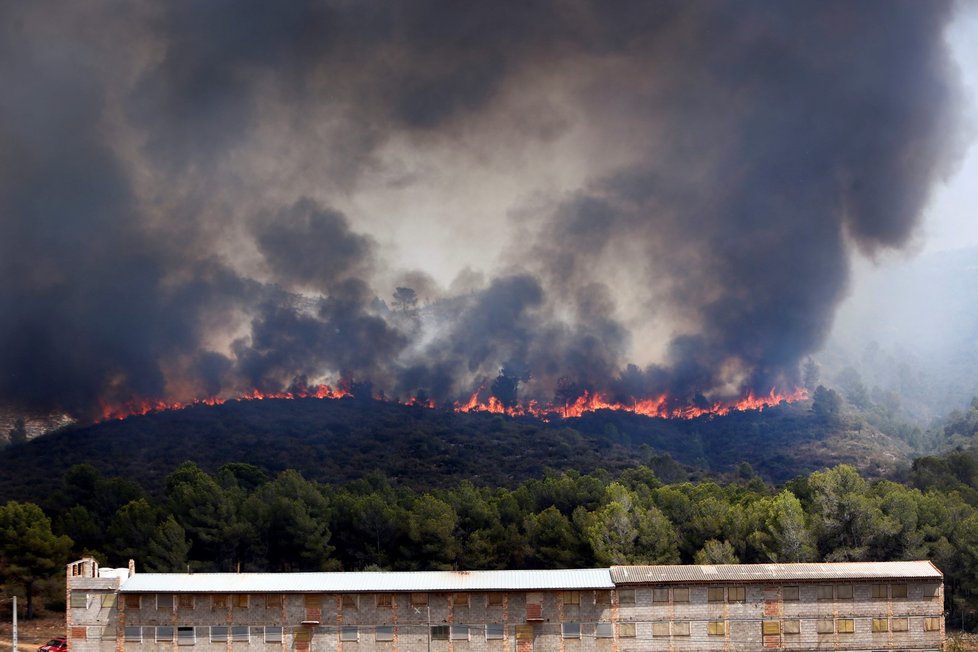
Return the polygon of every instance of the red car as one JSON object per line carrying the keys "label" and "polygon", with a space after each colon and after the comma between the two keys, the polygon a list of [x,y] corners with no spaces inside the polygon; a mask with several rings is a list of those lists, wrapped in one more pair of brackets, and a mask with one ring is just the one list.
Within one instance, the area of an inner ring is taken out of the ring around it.
{"label": "red car", "polygon": [[38,652],[66,652],[68,648],[68,645],[66,637],[58,637],[49,641],[44,645],[38,648]]}

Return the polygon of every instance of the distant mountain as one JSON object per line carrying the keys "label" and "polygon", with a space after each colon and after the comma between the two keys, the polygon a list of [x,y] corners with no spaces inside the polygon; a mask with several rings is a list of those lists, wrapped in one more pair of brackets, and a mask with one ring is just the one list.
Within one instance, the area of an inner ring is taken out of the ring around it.
{"label": "distant mountain", "polygon": [[838,386],[850,401],[865,402],[863,398],[892,405],[897,417],[924,425],[955,410],[965,409],[978,392],[978,247],[923,255],[910,260],[880,264],[861,271],[851,297],[840,309],[832,336],[826,347],[814,357],[822,366],[822,382]]}
{"label": "distant mountain", "polygon": [[162,491],[163,478],[187,459],[212,472],[229,461],[250,463],[271,473],[294,467],[313,480],[342,484],[377,469],[398,483],[419,488],[452,485],[466,478],[478,484],[512,487],[528,478],[542,476],[548,469],[590,471],[601,468],[614,472],[639,464],[648,464],[668,481],[745,471],[744,461],[766,480],[777,482],[842,462],[852,463],[869,475],[877,475],[909,462],[908,446],[867,426],[826,426],[803,403],[695,420],[667,420],[605,410],[574,419],[546,423],[530,418],[513,418],[481,413],[463,414],[368,400],[299,399],[230,402],[217,406],[199,406],[82,427],[70,427],[0,451],[0,499],[31,499],[58,486],[64,470],[79,463],[91,463],[106,476],[120,476],[140,482],[150,494]]}

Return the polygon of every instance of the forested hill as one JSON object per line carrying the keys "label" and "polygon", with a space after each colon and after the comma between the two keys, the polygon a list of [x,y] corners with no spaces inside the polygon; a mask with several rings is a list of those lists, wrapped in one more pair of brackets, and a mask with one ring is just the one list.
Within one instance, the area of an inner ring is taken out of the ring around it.
{"label": "forested hill", "polygon": [[0,448],[0,498],[31,499],[59,480],[64,471],[75,464],[90,463],[106,475],[127,477],[147,487],[155,487],[182,462],[189,459],[211,473],[227,462],[247,462],[269,473],[295,468],[309,479],[327,483],[347,482],[376,469],[395,481],[415,488],[451,486],[464,479],[483,485],[512,487],[527,479],[540,477],[546,469],[588,472],[600,468],[614,472],[639,464],[651,465],[667,481],[731,472],[745,461],[766,480],[777,482],[846,461],[872,476],[909,461],[906,445],[869,427],[818,417],[806,403],[689,421],[656,419],[621,412],[603,411],[579,418],[547,423],[531,418],[512,418],[489,414],[461,414],[375,401],[299,399],[230,402],[219,406],[201,406],[58,431],[23,444]]}

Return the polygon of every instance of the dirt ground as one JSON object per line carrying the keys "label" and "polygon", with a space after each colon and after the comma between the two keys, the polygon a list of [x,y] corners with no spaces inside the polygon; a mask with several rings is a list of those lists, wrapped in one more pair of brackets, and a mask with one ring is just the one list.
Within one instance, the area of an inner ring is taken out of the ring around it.
{"label": "dirt ground", "polygon": [[959,632],[949,632],[947,638],[947,644],[945,649],[949,652],[971,652],[978,651],[978,634],[971,634]]}
{"label": "dirt ground", "polygon": [[[18,652],[36,652],[37,648],[52,638],[65,635],[65,614],[44,614],[30,621],[18,619]],[[12,623],[8,618],[4,618],[4,622],[0,622],[0,652],[10,652],[12,647]]]}

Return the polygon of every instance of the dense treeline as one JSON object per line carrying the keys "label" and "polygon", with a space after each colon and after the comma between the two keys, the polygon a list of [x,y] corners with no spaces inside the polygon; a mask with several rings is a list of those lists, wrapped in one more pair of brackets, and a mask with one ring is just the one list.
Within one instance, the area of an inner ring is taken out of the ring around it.
{"label": "dense treeline", "polygon": [[[211,475],[188,461],[167,477],[162,491],[155,499],[132,481],[105,477],[88,464],[71,468],[42,511],[33,505],[11,502],[0,510],[0,567],[12,582],[25,580],[9,572],[20,547],[37,549],[37,541],[47,540],[47,573],[72,556],[92,553],[105,565],[123,565],[132,557],[143,571],[257,570],[548,568],[637,563],[646,564],[931,559],[946,573],[946,594],[955,625],[974,626],[978,594],[978,460],[963,451],[943,458],[925,458],[914,466],[906,485],[884,480],[868,481],[846,464],[798,478],[775,490],[744,465],[738,481],[663,484],[649,467],[634,467],[614,476],[604,471],[556,473],[509,488],[479,487],[465,481],[452,488],[422,490],[395,486],[380,473],[338,486],[310,481],[293,469],[272,477],[248,463],[227,464]],[[30,543],[19,536],[17,523],[27,519],[43,525],[47,533],[32,532]]]}

